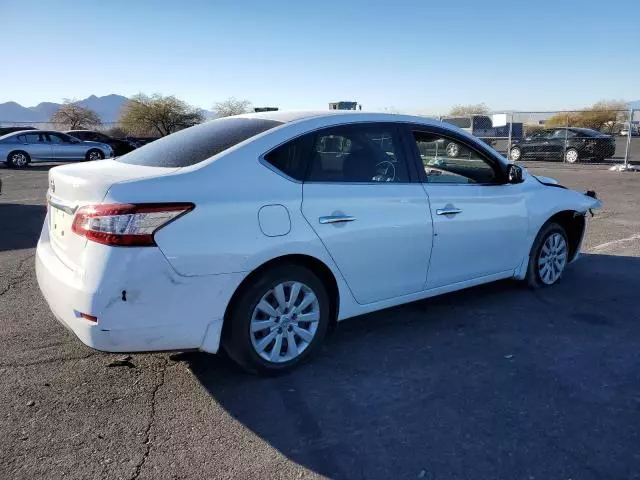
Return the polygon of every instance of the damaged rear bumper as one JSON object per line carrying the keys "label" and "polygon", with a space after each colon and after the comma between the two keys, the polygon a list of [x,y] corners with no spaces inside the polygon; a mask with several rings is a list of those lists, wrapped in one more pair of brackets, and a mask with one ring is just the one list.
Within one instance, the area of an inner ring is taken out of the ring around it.
{"label": "damaged rear bumper", "polygon": [[[244,274],[211,275],[196,277],[182,277],[173,270],[159,250],[154,248],[115,248],[91,243],[87,245],[86,257],[97,261],[93,269],[72,270],[58,258],[49,241],[48,232],[44,227],[36,252],[36,274],[41,291],[55,317],[86,345],[97,350],[109,352],[129,352],[198,349],[214,353],[218,350],[225,309],[233,293],[244,277]],[[81,313],[96,317],[96,322],[80,317]]]}

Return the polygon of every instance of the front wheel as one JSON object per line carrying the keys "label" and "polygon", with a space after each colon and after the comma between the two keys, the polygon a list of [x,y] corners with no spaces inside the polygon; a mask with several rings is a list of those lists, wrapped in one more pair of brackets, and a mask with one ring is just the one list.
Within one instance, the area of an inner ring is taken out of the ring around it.
{"label": "front wheel", "polygon": [[230,357],[248,371],[264,374],[275,374],[292,369],[313,354],[319,347],[326,333],[330,316],[330,300],[326,289],[321,280],[312,272],[304,267],[296,265],[281,265],[260,275],[246,287],[230,307],[230,311],[225,321],[223,344]]}
{"label": "front wheel", "polygon": [[538,288],[555,284],[559,281],[569,260],[569,249],[567,237],[564,229],[559,225],[555,223],[548,223],[538,234],[531,249],[526,279],[528,285],[533,288]]}
{"label": "front wheel", "polygon": [[100,150],[96,149],[93,149],[88,151],[85,157],[86,161],[92,161],[104,159],[104,155]]}
{"label": "front wheel", "polygon": [[573,148],[570,148],[566,150],[565,155],[565,161],[572,164],[577,163],[579,159],[579,154],[577,150]]}

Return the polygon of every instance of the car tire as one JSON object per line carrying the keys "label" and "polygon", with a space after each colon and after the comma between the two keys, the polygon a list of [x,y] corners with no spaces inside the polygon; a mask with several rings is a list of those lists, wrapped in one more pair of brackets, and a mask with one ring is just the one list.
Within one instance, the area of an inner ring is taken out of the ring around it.
{"label": "car tire", "polygon": [[86,161],[92,161],[104,159],[105,157],[104,153],[101,150],[97,149],[91,149],[86,153],[85,158]]}
{"label": "car tire", "polygon": [[29,164],[31,160],[29,155],[23,151],[14,151],[9,154],[7,158],[7,165],[12,168],[26,168]]}
{"label": "car tire", "polygon": [[518,147],[512,147],[510,151],[509,159],[513,161],[518,161],[522,159],[522,150]]}
{"label": "car tire", "polygon": [[569,244],[565,230],[559,224],[551,222],[544,225],[536,237],[530,252],[528,266],[525,280],[529,287],[536,289],[550,286],[558,282],[561,278],[569,261]]}
{"label": "car tire", "polygon": [[451,142],[446,145],[445,149],[447,156],[451,158],[457,158],[460,152],[460,147],[457,143]]}
{"label": "car tire", "polygon": [[[293,264],[286,264],[277,266],[260,274],[249,283],[237,294],[228,309],[223,330],[223,347],[232,359],[249,372],[264,375],[273,375],[289,371],[307,359],[318,350],[326,334],[330,318],[330,300],[325,286],[318,276],[305,267]],[[302,316],[310,320],[301,322]],[[289,350],[291,340],[294,346]],[[308,302],[312,302],[303,307]]]}
{"label": "car tire", "polygon": [[564,160],[568,163],[573,164],[577,163],[580,159],[578,151],[574,148],[570,148],[565,151]]}

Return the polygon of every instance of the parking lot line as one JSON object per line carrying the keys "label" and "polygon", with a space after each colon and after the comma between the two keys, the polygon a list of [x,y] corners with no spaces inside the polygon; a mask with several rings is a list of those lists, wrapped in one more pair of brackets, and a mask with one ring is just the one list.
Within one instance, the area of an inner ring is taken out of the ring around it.
{"label": "parking lot line", "polygon": [[640,239],[640,234],[635,234],[628,237],[608,242],[595,246],[590,249],[592,252],[605,250],[610,247],[618,244],[628,242],[634,240]]}

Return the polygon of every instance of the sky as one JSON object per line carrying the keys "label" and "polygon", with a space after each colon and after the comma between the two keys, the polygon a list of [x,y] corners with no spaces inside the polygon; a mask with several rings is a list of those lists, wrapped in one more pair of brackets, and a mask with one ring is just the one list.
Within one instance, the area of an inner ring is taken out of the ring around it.
{"label": "sky", "polygon": [[231,97],[250,100],[255,106],[276,106],[282,109],[326,109],[331,101],[356,100],[367,110],[405,111],[415,113],[445,113],[452,105],[484,102],[494,110],[550,110],[580,108],[604,99],[640,100],[640,1],[548,0],[475,1],[471,0],[314,0],[237,0],[233,1],[159,0],[0,0],[0,19],[3,57],[0,63],[0,102],[15,101],[27,107],[42,102],[116,93],[128,96],[141,92],[174,95],[197,107],[210,109],[215,102]]}

